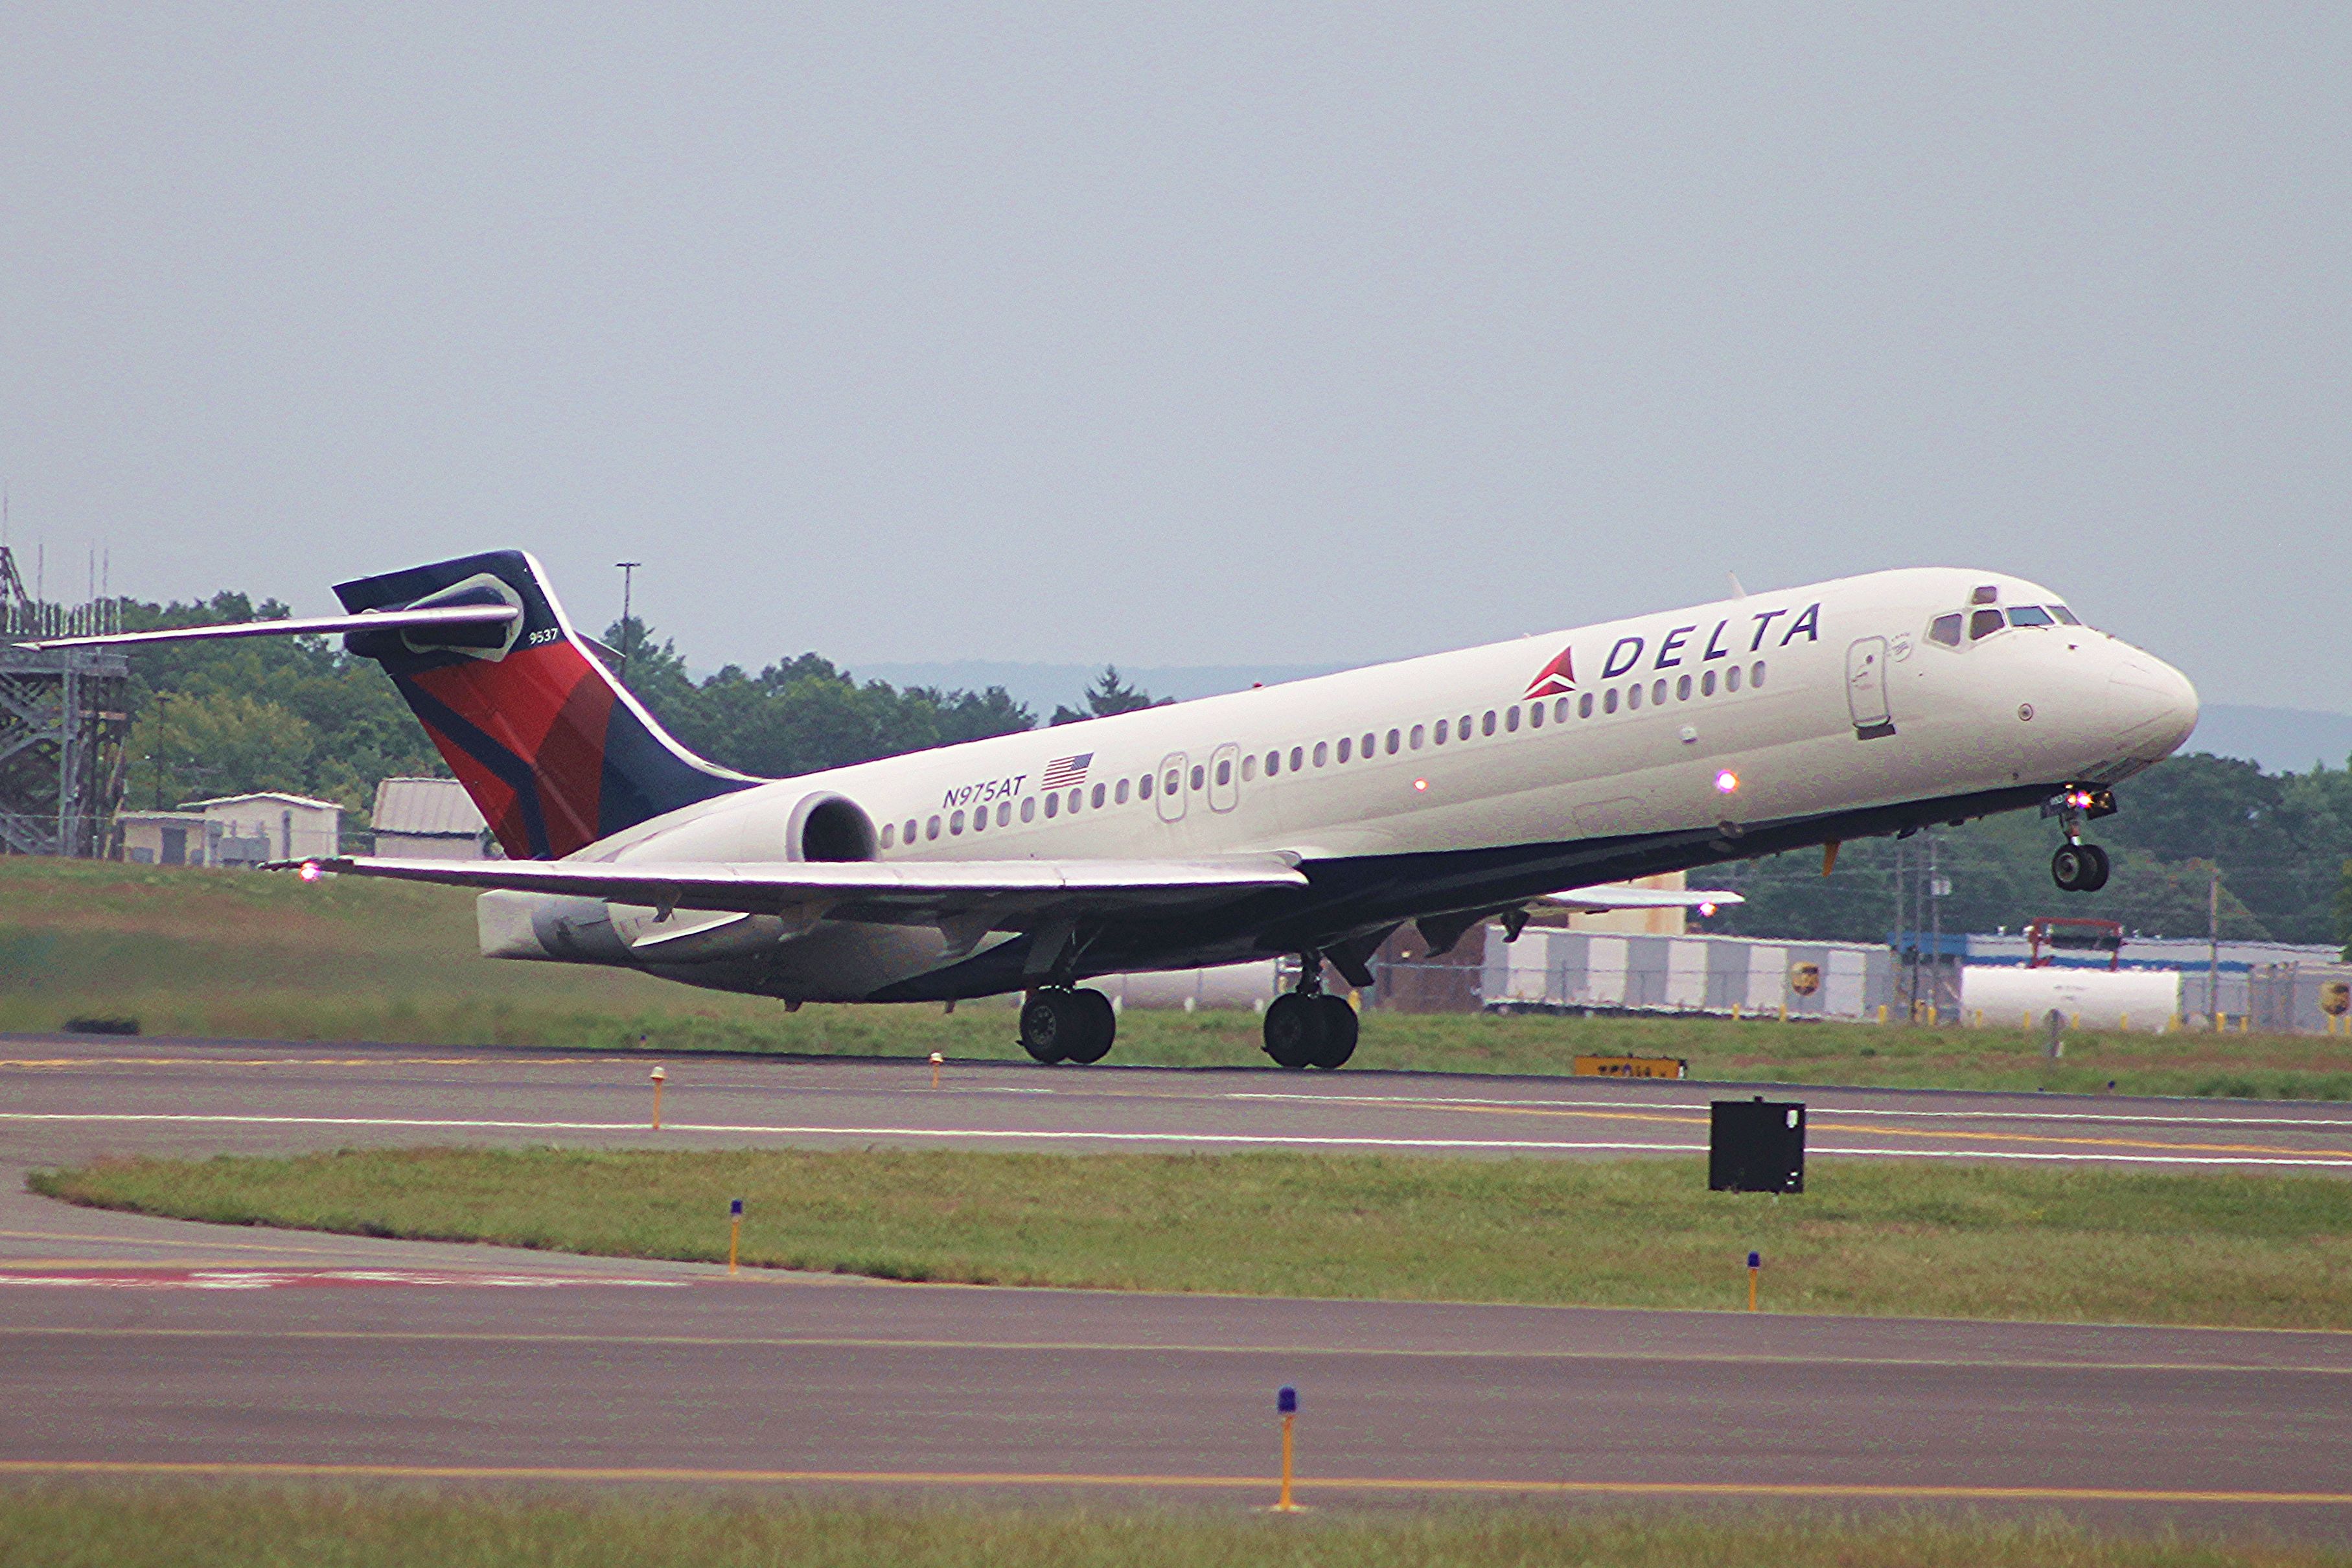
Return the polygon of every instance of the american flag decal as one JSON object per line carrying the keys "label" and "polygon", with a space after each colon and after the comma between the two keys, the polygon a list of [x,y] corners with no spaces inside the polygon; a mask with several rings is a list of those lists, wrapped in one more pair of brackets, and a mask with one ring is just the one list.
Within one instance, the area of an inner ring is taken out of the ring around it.
{"label": "american flag decal", "polygon": [[1053,760],[1047,763],[1040,778],[1040,788],[1049,791],[1083,784],[1094,753],[1087,752]]}

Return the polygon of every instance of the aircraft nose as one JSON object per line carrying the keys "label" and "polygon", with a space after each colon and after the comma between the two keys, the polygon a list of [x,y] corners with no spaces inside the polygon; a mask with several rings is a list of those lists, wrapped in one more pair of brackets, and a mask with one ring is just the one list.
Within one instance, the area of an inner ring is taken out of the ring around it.
{"label": "aircraft nose", "polygon": [[2170,754],[2188,740],[2198,721],[2200,707],[2195,689],[2183,673],[2167,664],[2140,653],[2126,654],[2113,669],[2108,686],[2108,706],[2119,742],[2129,755],[2153,761]]}

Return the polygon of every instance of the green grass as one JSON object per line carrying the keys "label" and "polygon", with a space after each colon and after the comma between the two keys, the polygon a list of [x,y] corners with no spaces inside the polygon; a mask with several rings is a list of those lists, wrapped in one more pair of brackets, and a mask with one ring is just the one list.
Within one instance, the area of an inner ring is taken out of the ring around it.
{"label": "green grass", "polygon": [[0,1493],[0,1559],[16,1568],[144,1568],[193,1563],[302,1564],[309,1568],[415,1564],[442,1568],[622,1568],[846,1567],[887,1563],[898,1568],[1077,1568],[1093,1563],[1140,1568],[1514,1568],[1552,1563],[1625,1568],[1769,1564],[1794,1568],[2344,1568],[2352,1554],[2312,1544],[2097,1534],[2053,1519],[2020,1522],[1921,1516],[1847,1518],[1789,1511],[1722,1516],[1545,1511],[1513,1506],[1377,1514],[1336,1510],[1287,1518],[1239,1517],[1237,1511],[1143,1507],[924,1505],[664,1496],[624,1500],[406,1490],[37,1487]]}
{"label": "green grass", "polygon": [[[0,858],[0,1032],[50,1032],[73,1016],[134,1016],[149,1035],[600,1048],[623,1047],[920,1057],[935,1050],[963,1059],[1021,1059],[1008,1006],[970,1003],[948,1016],[934,1006],[821,1006],[787,1015],[775,1001],[704,992],[619,970],[488,961],[478,957],[469,893],[345,877],[313,885],[269,874]],[[1683,1057],[1704,1079],[2104,1092],[2278,1097],[2352,1100],[2352,1037],[2074,1034],[2062,1060],[2045,1058],[2039,1035],[2017,1029],[1957,1030],[1750,1020],[1396,1015],[1368,1013],[1356,1065],[1374,1068],[1549,1074],[1568,1072],[1576,1054],[1628,1052]],[[1124,1016],[1113,1063],[1266,1068],[1253,1013],[1133,1012]]]}
{"label": "green grass", "polygon": [[509,1245],[609,1256],[723,1260],[729,1198],[747,1200],[742,1255],[750,1263],[908,1279],[1330,1298],[1377,1298],[1705,1309],[1744,1305],[1746,1252],[1765,1255],[1764,1303],[1778,1311],[2352,1329],[2352,1183],[2325,1177],[2022,1170],[1864,1162],[1818,1162],[1803,1196],[1712,1194],[1691,1159],[1592,1163],[1296,1154],[1075,1156],[961,1151],[590,1151],[360,1150],[289,1157],[109,1161],[30,1177],[34,1190],[73,1202],[214,1222]]}

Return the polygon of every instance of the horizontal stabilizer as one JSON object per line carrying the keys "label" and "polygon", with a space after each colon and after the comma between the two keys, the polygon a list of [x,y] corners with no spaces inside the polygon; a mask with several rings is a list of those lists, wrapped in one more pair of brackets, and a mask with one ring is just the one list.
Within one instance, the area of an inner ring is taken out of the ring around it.
{"label": "horizontal stabilizer", "polygon": [[20,642],[17,647],[44,650],[101,647],[119,647],[278,636],[313,635],[408,629],[507,626],[523,615],[519,607],[502,604],[447,605],[331,616],[197,626],[113,634],[51,638]]}
{"label": "horizontal stabilizer", "polygon": [[716,863],[467,861],[341,857],[276,864],[268,868],[380,877],[464,887],[573,896],[641,907],[806,915],[814,906],[831,919],[921,925],[983,910],[1005,918],[995,929],[1019,929],[1023,911],[1148,913],[1216,902],[1256,891],[1303,887],[1308,879],[1286,863],[1272,858],[1192,861],[1043,860],[888,863],[867,861]]}
{"label": "horizontal stabilizer", "polygon": [[1628,884],[1602,884],[1546,895],[1541,902],[1577,912],[1599,912],[1658,909],[1698,909],[1707,906],[1725,906],[1744,903],[1743,896],[1728,889],[1669,889],[1643,888]]}

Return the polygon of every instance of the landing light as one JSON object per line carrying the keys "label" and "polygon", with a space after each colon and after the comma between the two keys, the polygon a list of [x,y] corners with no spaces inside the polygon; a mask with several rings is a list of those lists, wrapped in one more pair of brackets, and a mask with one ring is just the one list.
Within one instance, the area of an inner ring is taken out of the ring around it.
{"label": "landing light", "polygon": [[1415,792],[1425,792],[1428,787],[1428,781],[1424,778],[1420,778],[1413,781],[1412,787]]}
{"label": "landing light", "polygon": [[1717,913],[1717,906],[1712,902],[1704,902],[1698,906],[1697,912],[1704,918],[1711,918]]}
{"label": "landing light", "polygon": [[299,868],[298,875],[305,882],[317,882],[323,878],[324,873],[320,866],[314,860],[306,860]]}
{"label": "landing light", "polygon": [[1727,769],[1718,772],[1715,779],[1715,786],[1720,794],[1728,795],[1735,793],[1739,787],[1740,782],[1737,773]]}

